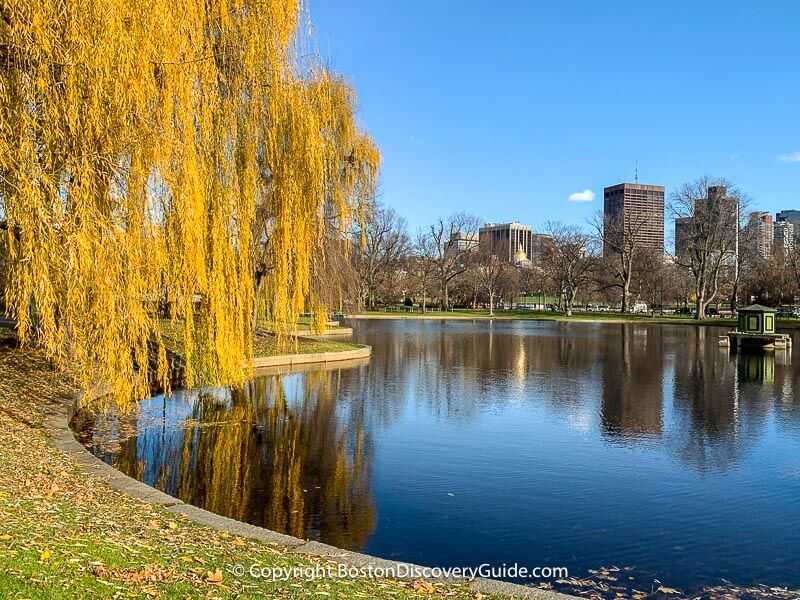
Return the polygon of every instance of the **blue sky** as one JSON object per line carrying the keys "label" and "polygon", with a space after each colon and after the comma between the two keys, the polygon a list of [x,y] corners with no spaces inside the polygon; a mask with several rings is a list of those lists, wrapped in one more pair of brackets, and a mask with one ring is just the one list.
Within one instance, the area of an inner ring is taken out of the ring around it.
{"label": "blue sky", "polygon": [[[463,208],[487,221],[517,220],[540,229],[548,219],[582,224],[602,207],[602,187],[633,179],[637,159],[641,183],[666,185],[668,193],[682,183],[704,174],[729,178],[752,197],[755,208],[772,212],[785,208],[800,208],[800,68],[800,2],[585,1],[575,2],[514,1],[310,0],[315,31],[324,60],[348,77],[358,90],[362,120],[383,151],[382,198],[407,218],[412,230],[440,216]],[[569,201],[570,195],[589,189],[597,195],[593,201]]]}

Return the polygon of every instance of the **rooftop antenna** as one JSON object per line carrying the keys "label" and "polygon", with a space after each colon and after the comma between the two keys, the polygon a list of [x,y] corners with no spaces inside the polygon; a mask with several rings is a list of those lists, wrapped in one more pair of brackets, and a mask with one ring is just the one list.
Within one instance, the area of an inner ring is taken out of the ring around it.
{"label": "rooftop antenna", "polygon": [[638,160],[636,160],[635,163],[635,182],[637,185],[639,181],[638,168]]}

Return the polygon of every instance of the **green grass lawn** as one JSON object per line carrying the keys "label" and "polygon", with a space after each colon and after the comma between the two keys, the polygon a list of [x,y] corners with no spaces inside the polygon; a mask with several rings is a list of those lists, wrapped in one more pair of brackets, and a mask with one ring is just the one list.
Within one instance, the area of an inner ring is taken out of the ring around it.
{"label": "green grass lawn", "polygon": [[254,356],[272,356],[286,354],[299,353],[303,354],[310,353],[333,352],[354,349],[360,347],[356,344],[325,339],[297,338],[288,337],[280,339],[276,335],[264,334],[255,335],[253,346]]}
{"label": "green grass lawn", "polygon": [[[687,316],[677,315],[624,314],[613,312],[574,312],[572,317],[567,317],[563,312],[526,310],[512,310],[496,309],[494,315],[490,315],[488,309],[456,309],[452,311],[432,311],[427,313],[385,312],[379,310],[367,312],[357,316],[417,318],[477,318],[514,319],[557,321],[584,321],[617,322],[668,323],[674,323],[730,326],[735,324],[735,319],[725,318],[710,318],[699,321]],[[778,320],[782,324],[784,320]]]}

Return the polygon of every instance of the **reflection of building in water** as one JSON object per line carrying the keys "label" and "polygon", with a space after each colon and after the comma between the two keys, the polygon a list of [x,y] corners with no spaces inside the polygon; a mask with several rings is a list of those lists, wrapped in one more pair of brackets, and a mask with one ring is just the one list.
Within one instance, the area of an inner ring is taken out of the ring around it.
{"label": "reflection of building in water", "polygon": [[602,372],[602,426],[604,434],[625,441],[632,441],[640,437],[660,434],[663,429],[663,394],[662,377],[664,356],[661,328],[628,323],[619,325],[617,334],[610,336],[600,359]]}
{"label": "reflection of building in water", "polygon": [[746,382],[773,383],[775,380],[775,353],[770,351],[763,351],[759,352],[740,352],[735,355],[737,361],[739,382]]}

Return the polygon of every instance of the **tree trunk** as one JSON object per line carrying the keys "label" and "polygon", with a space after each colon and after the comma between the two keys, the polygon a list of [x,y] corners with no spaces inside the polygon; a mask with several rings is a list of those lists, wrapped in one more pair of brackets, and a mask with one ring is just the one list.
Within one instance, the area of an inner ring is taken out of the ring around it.
{"label": "tree trunk", "polygon": [[630,276],[623,278],[623,286],[622,303],[621,312],[624,313],[629,312],[630,281]]}
{"label": "tree trunk", "polygon": [[258,272],[255,277],[255,281],[253,301],[252,324],[253,331],[256,331],[258,327],[259,313],[259,304],[264,281],[265,281],[265,277]]}
{"label": "tree trunk", "polygon": [[698,292],[696,299],[696,311],[695,320],[701,320],[705,314],[705,309],[707,304],[704,292]]}
{"label": "tree trunk", "polygon": [[573,314],[573,307],[577,291],[578,290],[574,290],[565,294],[565,312],[567,317],[571,317]]}
{"label": "tree trunk", "polygon": [[732,314],[736,315],[738,308],[738,297],[739,281],[737,277],[734,281],[732,292],[730,300],[730,307]]}
{"label": "tree trunk", "polygon": [[489,315],[492,316],[494,315],[494,293],[490,289],[489,294]]}

